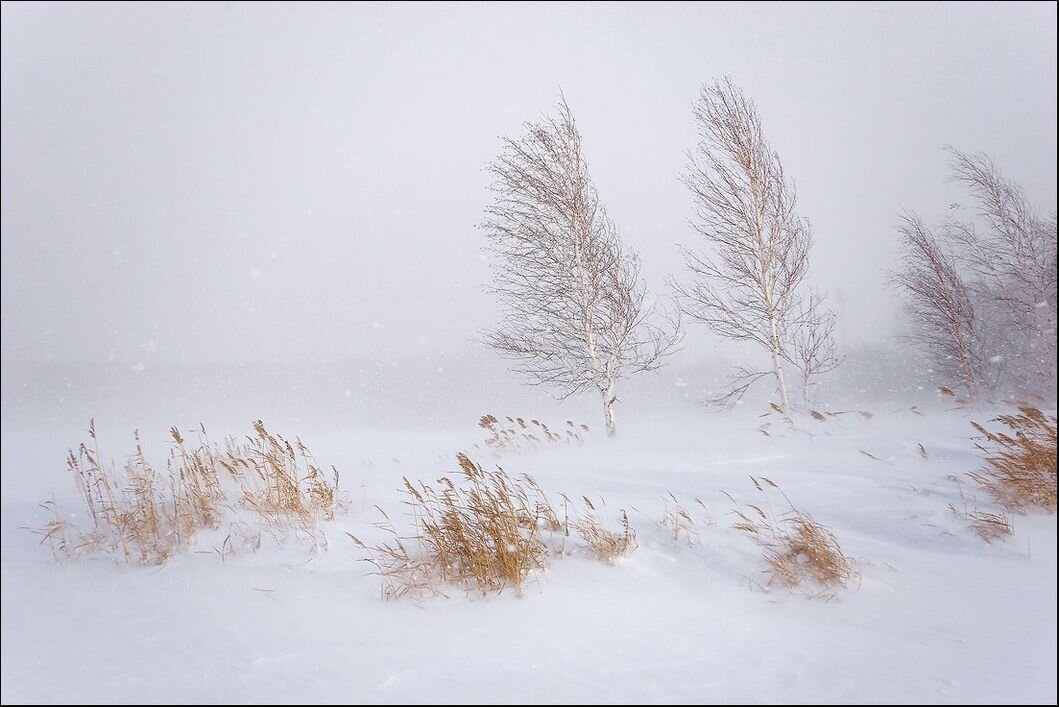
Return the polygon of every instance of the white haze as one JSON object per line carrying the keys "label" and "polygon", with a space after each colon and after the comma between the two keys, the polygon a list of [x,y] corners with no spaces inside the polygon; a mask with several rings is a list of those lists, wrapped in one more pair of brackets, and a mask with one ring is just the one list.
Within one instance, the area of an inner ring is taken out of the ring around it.
{"label": "white haze", "polygon": [[[988,153],[1047,211],[1056,208],[1056,8],[1054,4],[869,6],[600,4],[582,5],[41,5],[3,4],[2,353],[5,362],[78,361],[120,363],[126,371],[173,363],[337,362],[428,357],[440,366],[462,353],[484,356],[472,341],[496,311],[482,287],[489,274],[476,224],[488,199],[483,165],[497,152],[498,140],[551,107],[561,86],[576,114],[598,188],[628,243],[640,252],[651,290],[665,296],[665,276],[681,271],[676,244],[692,242],[689,195],[676,179],[695,136],[689,108],[701,82],[729,73],[759,105],[768,134],[798,185],[802,210],[816,232],[812,282],[830,291],[841,312],[840,335],[846,347],[892,338],[899,309],[886,281],[896,245],[892,225],[901,206],[938,218],[961,196],[946,184],[945,144]],[[735,353],[695,328],[677,365]]]}
{"label": "white haze", "polygon": [[[991,400],[966,410],[941,395],[925,358],[903,339],[899,296],[887,283],[895,259],[898,210],[915,208],[931,223],[970,205],[947,180],[945,145],[989,153],[1047,215],[1056,208],[1056,4],[670,4],[2,3],[2,229],[0,443],[0,702],[7,703],[496,703],[931,703],[1056,702],[1056,520],[1054,514],[1018,515],[1015,536],[986,545],[959,509],[998,509],[965,476],[983,463],[970,425],[1008,410]],[[775,390],[763,381],[736,410],[708,415],[701,405],[751,351],[689,325],[686,345],[663,371],[619,384],[616,439],[606,439],[595,393],[556,403],[549,391],[522,385],[478,338],[496,320],[479,222],[490,197],[485,166],[507,136],[552,107],[561,89],[575,114],[599,192],[657,297],[682,269],[677,243],[693,245],[690,195],[677,179],[696,136],[690,109],[701,84],[728,74],[754,100],[815,231],[810,283],[831,293],[844,362],[818,390],[819,412],[781,417],[767,407]],[[97,516],[63,463],[95,419],[95,447],[120,502],[145,498],[119,472],[139,443],[156,471],[149,488],[178,490],[170,425],[191,441],[201,421],[214,441],[252,433],[251,419],[310,446],[322,467],[340,471],[340,512],[308,533],[253,505],[226,473],[221,525],[197,535],[163,532],[181,547],[164,567],[127,567],[94,541]],[[377,508],[386,509],[402,534],[414,521],[400,482],[455,477],[458,450],[512,475],[533,474],[575,530],[552,538],[561,548],[549,567],[527,578],[525,594],[491,597],[445,585],[447,597],[384,603],[377,578],[347,536],[388,543]],[[858,565],[861,581],[818,602],[770,585],[760,546],[732,527],[734,506],[763,502],[747,475],[775,480],[778,515],[786,498],[827,526]],[[558,431],[588,423],[584,444],[551,444],[503,457],[477,422],[486,413],[543,420]],[[593,501],[605,526],[629,522],[639,547],[612,567],[597,561],[575,531],[582,497]],[[686,503],[696,540],[659,523],[673,503]],[[70,528],[69,553],[58,550],[48,529]]]}

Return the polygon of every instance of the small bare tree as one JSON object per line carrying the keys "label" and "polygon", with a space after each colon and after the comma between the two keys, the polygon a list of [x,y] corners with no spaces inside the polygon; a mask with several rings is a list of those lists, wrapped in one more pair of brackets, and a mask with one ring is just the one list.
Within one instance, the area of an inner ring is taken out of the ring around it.
{"label": "small bare tree", "polygon": [[1019,185],[1003,177],[994,162],[985,154],[968,154],[949,147],[953,180],[967,188],[976,202],[976,220],[951,220],[946,232],[958,246],[959,260],[969,275],[969,284],[982,316],[983,342],[989,359],[997,369],[995,379],[1006,377],[1021,389],[1039,389],[1042,383],[1054,384],[1056,373],[1056,228],[1054,216],[1047,220],[1040,218]]}
{"label": "small bare tree", "polygon": [[786,338],[788,342],[785,357],[799,372],[804,405],[808,408],[812,401],[812,393],[817,377],[832,371],[840,365],[842,358],[836,353],[835,332],[837,317],[833,311],[824,309],[822,298],[814,293],[810,295],[804,310],[796,316],[793,329]]}
{"label": "small bare tree", "polygon": [[902,214],[898,229],[901,239],[900,269],[894,276],[894,283],[907,294],[907,306],[915,328],[914,338],[930,353],[938,370],[947,381],[961,380],[969,401],[974,402],[979,380],[982,375],[982,358],[976,332],[976,317],[967,285],[958,270],[954,258],[946,253],[932,231],[913,213]]}
{"label": "small bare tree", "polygon": [[[791,337],[797,335],[804,344],[815,339],[816,353],[809,357],[814,361],[831,345],[829,323],[802,300],[798,289],[807,274],[811,237],[810,225],[796,213],[797,196],[794,184],[786,176],[779,158],[765,137],[756,107],[729,78],[703,86],[693,110],[700,137],[682,180],[694,195],[693,229],[711,246],[709,254],[682,248],[691,277],[687,283],[673,283],[685,313],[727,339],[756,342],[770,354],[772,370],[760,371],[741,365],[724,400],[738,399],[752,383],[771,374],[775,380],[782,406],[789,409],[790,399],[784,365],[802,356],[793,352]],[[829,366],[810,363],[809,368],[817,374]]]}
{"label": "small bare tree", "polygon": [[494,259],[491,292],[500,299],[504,322],[486,335],[486,342],[516,364],[514,370],[532,383],[555,387],[561,400],[584,390],[596,389],[601,396],[608,435],[615,435],[616,384],[629,375],[658,368],[681,340],[679,322],[672,316],[665,325],[654,324],[655,308],[647,302],[637,255],[625,248],[594,187],[582,149],[581,137],[568,104],[562,98],[554,115],[526,125],[524,136],[504,139],[501,154],[489,165],[494,201],[486,210],[482,226]]}

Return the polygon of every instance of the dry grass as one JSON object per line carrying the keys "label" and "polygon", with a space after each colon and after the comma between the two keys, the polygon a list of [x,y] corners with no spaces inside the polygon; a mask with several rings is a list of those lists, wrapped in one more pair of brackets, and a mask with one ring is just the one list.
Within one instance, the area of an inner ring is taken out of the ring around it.
{"label": "dry grass", "polygon": [[[511,589],[520,594],[534,572],[544,568],[553,557],[564,553],[571,525],[568,514],[569,500],[564,496],[563,520],[535,480],[528,475],[513,479],[501,467],[489,472],[462,453],[458,454],[459,482],[444,476],[433,485],[403,479],[403,492],[412,522],[412,532],[402,535],[384,509],[378,508],[383,520],[377,524],[387,539],[372,545],[348,533],[382,581],[382,596],[387,599],[428,594],[443,594],[445,586],[485,594]],[[598,521],[593,504],[585,498],[586,513],[571,524],[599,558],[610,563],[635,548],[635,535],[623,510],[621,531],[611,532]]]}
{"label": "dry grass", "polygon": [[1012,517],[1002,510],[998,512],[983,511],[976,507],[969,509],[965,505],[963,510],[950,503],[949,508],[954,514],[970,523],[979,538],[990,544],[995,540],[1007,537],[1014,533],[1014,526]]}
{"label": "dry grass", "polygon": [[970,400],[959,396],[957,394],[951,387],[942,385],[937,388],[937,392],[939,396],[952,399],[959,410],[970,406]]}
{"label": "dry grass", "polygon": [[124,562],[153,565],[165,563],[178,550],[194,544],[201,530],[227,528],[228,532],[217,551],[223,556],[234,552],[237,540],[242,547],[260,546],[260,535],[242,527],[234,503],[253,510],[280,534],[290,529],[316,539],[315,521],[332,518],[339,507],[337,470],[328,478],[316,465],[309,451],[297,438],[294,444],[268,431],[260,421],[254,423],[254,434],[241,443],[230,437],[222,448],[211,444],[201,424],[193,444],[174,426],[170,431],[172,445],[164,470],[154,466],[145,455],[138,432],[134,434],[134,452],[120,469],[103,463],[94,420],[87,429],[89,440],[67,455],[67,467],[75,481],[92,527],[76,529],[59,517],[54,502],[44,504],[56,517],[39,532],[57,555],[104,552]]}
{"label": "dry grass", "polygon": [[41,544],[47,543],[57,561],[61,561],[65,557],[70,555],[73,551],[68,535],[69,524],[60,516],[57,505],[54,500],[49,500],[39,504],[41,508],[52,515],[52,519],[42,528],[38,529],[26,528],[41,536]]}
{"label": "dry grass", "polygon": [[[357,547],[365,551],[368,555],[366,560],[376,568],[375,574],[379,575],[382,579],[381,591],[384,599],[399,598],[405,596],[416,596],[426,593],[440,593],[438,587],[439,578],[438,565],[434,558],[421,556],[409,551],[408,547],[394,526],[390,518],[381,507],[375,506],[384,519],[377,524],[392,540],[369,546],[351,533],[347,533]],[[421,540],[417,535],[414,540]]]}
{"label": "dry grass", "polygon": [[1026,404],[1018,406],[1018,414],[1000,416],[994,420],[1006,426],[1011,433],[993,432],[976,422],[971,423],[982,436],[976,446],[987,454],[985,468],[968,474],[1008,510],[1022,512],[1035,507],[1054,513],[1056,509],[1057,459],[1057,417],[1047,415],[1037,408]]}
{"label": "dry grass", "polygon": [[987,511],[973,510],[966,514],[978,536],[987,542],[1014,534],[1014,528],[1011,519],[1005,512],[993,513]]}
{"label": "dry grass", "polygon": [[[873,413],[863,410],[843,410],[835,411],[815,409],[809,409],[805,411],[810,420],[821,423],[830,422],[833,418],[837,419],[847,415],[855,415],[869,422],[873,417]],[[783,422],[791,429],[797,429],[796,420],[801,422],[803,413],[792,414],[776,403],[769,403],[770,410],[759,417],[769,417],[775,414],[780,415]],[[773,424],[767,421],[756,429],[765,436],[771,436],[769,429]]]}
{"label": "dry grass", "polygon": [[[773,412],[778,413],[789,427],[794,428],[794,420],[782,406],[774,402],[770,402],[769,406]],[[767,415],[772,413],[766,413]]]}
{"label": "dry grass", "polygon": [[[694,545],[699,536],[697,524],[692,515],[688,510],[677,498],[672,492],[668,492],[667,497],[663,497],[663,515],[659,523],[663,527],[669,530],[675,543],[679,543],[682,535],[689,545]],[[710,514],[701,500],[696,497],[695,502],[701,507],[705,515],[705,525],[712,525]]]}
{"label": "dry grass", "polygon": [[[414,484],[404,477],[404,493],[415,524],[412,538],[403,539],[381,508],[385,521],[380,526],[393,538],[390,542],[372,546],[351,535],[356,545],[368,552],[368,560],[383,579],[383,595],[388,598],[419,593],[424,590],[437,591],[442,584],[451,584],[488,593],[510,587],[519,593],[529,574],[545,565],[548,549],[542,534],[559,529],[557,516],[535,482],[527,475],[522,482],[511,478],[501,469],[486,471],[463,453],[457,456],[463,484],[457,484],[446,476],[438,480],[436,488],[421,482]],[[416,552],[410,552],[406,540],[416,544]]]}
{"label": "dry grass", "polygon": [[856,415],[866,421],[872,420],[874,416],[872,412],[864,410],[847,410],[845,411],[830,411],[826,412],[827,415],[833,417],[839,417],[843,415],[849,415],[851,414]]}
{"label": "dry grass", "polygon": [[[750,477],[755,487],[764,499],[768,512],[758,505],[748,503],[744,510],[734,509],[738,521],[734,524],[735,528],[750,535],[761,548],[771,575],[768,585],[777,582],[790,589],[812,583],[826,591],[841,586],[847,586],[859,576],[855,562],[844,554],[835,536],[806,513],[796,508],[774,482],[764,477]],[[790,509],[778,516],[772,512],[765,486],[776,489]]]}
{"label": "dry grass", "polygon": [[576,521],[575,527],[581,537],[595,554],[597,558],[609,564],[613,564],[620,558],[629,554],[637,547],[635,534],[630,525],[627,514],[624,510],[620,510],[620,530],[615,531],[607,528],[600,522],[595,506],[587,497],[582,497],[585,507],[585,514]]}
{"label": "dry grass", "polygon": [[[490,434],[484,441],[485,449],[497,456],[528,453],[549,445],[582,445],[589,430],[589,426],[566,420],[564,428],[559,431],[554,431],[546,424],[536,419],[525,420],[521,417],[507,417],[502,420],[490,414],[481,416],[478,426]],[[477,444],[475,449],[482,449]]]}
{"label": "dry grass", "polygon": [[873,460],[889,465],[893,466],[893,463],[888,460],[879,457],[868,452],[864,450],[860,450],[861,454]]}
{"label": "dry grass", "polygon": [[317,520],[332,520],[340,508],[339,495],[339,474],[333,466],[328,474],[322,471],[312,454],[297,436],[292,443],[281,436],[270,433],[259,420],[253,424],[255,434],[247,437],[244,445],[229,444],[219,462],[239,483],[245,503],[276,528],[286,521],[292,521],[296,527],[310,533]]}

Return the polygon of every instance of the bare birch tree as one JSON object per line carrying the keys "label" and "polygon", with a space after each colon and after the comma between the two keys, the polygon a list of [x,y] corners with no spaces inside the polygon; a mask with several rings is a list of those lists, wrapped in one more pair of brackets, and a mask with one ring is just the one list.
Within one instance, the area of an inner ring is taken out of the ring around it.
{"label": "bare birch tree", "polygon": [[894,275],[894,282],[907,294],[907,305],[915,330],[914,337],[930,354],[938,371],[946,381],[960,380],[967,394],[969,402],[974,402],[982,372],[982,357],[976,331],[976,318],[969,291],[953,257],[947,254],[932,231],[914,213],[902,214],[898,230],[901,237],[900,270]]}
{"label": "bare birch tree", "polygon": [[1039,216],[1019,185],[1003,177],[993,161],[985,154],[969,154],[949,148],[953,180],[967,188],[976,203],[976,220],[951,220],[946,231],[958,247],[959,260],[968,272],[969,285],[981,316],[980,328],[988,360],[997,368],[995,379],[1009,378],[1017,388],[1034,389],[1046,383],[1055,384],[1056,370],[1056,229],[1054,217],[1046,221]]}
{"label": "bare birch tree", "polygon": [[672,318],[660,325],[655,323],[655,307],[648,304],[637,255],[624,246],[597,193],[582,150],[581,138],[568,104],[562,98],[554,115],[526,125],[524,136],[504,139],[500,155],[487,167],[492,177],[493,202],[486,210],[482,226],[494,259],[491,291],[500,299],[503,323],[486,334],[486,342],[515,363],[514,370],[532,383],[553,387],[561,399],[586,390],[597,390],[601,397],[607,434],[615,435],[616,385],[629,375],[658,368],[680,342],[679,322]]}
{"label": "bare birch tree", "polygon": [[[797,196],[793,182],[786,177],[780,159],[765,137],[756,107],[729,78],[703,86],[693,111],[699,130],[699,143],[688,156],[688,166],[682,180],[694,196],[693,228],[709,245],[709,253],[682,248],[690,278],[686,283],[674,282],[684,313],[728,339],[754,342],[769,353],[772,369],[763,371],[741,366],[731,382],[731,389],[722,399],[739,398],[752,383],[769,375],[774,378],[783,408],[790,407],[790,393],[784,364],[797,358],[792,349],[792,335],[817,340],[817,354],[830,334],[826,326],[829,320],[813,310],[814,304],[803,301],[799,289],[807,273],[811,238],[810,224],[796,214]],[[808,334],[806,328],[815,325],[825,327]],[[822,367],[810,366],[814,372],[822,372]]]}

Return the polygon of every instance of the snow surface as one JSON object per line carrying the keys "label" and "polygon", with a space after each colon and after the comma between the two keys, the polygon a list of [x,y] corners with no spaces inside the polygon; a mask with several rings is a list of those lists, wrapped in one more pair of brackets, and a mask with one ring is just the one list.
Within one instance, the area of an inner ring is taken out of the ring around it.
{"label": "snow surface", "polygon": [[[400,475],[429,480],[455,469],[453,454],[483,440],[473,418],[430,428],[375,428],[356,424],[270,425],[278,432],[302,437],[322,462],[338,465],[350,503],[349,514],[324,527],[331,547],[317,554],[298,541],[221,559],[207,543],[160,568],[119,566],[103,558],[57,562],[25,527],[41,527],[48,518],[35,504],[53,495],[69,511],[78,507],[62,467],[63,449],[81,440],[69,425],[39,423],[6,410],[3,431],[2,702],[385,702],[650,702],[654,703],[751,702],[1056,702],[1056,517],[1018,516],[1014,537],[988,545],[947,508],[962,504],[959,477],[979,465],[966,413],[938,408],[921,415],[892,407],[867,420],[853,414],[823,422],[799,419],[795,430],[747,409],[725,417],[689,407],[670,415],[619,418],[619,438],[610,442],[594,433],[586,445],[498,459],[479,453],[482,464],[500,463],[509,473],[531,472],[555,501],[559,492],[607,499],[603,516],[613,520],[624,507],[638,535],[639,549],[615,566],[606,566],[575,550],[529,582],[524,597],[464,595],[413,601],[381,601],[378,584],[343,531],[372,537],[376,503],[400,517]],[[862,582],[828,601],[759,586],[767,580],[758,549],[732,526],[731,501],[757,502],[748,474],[774,479],[795,504],[831,528],[848,554],[859,560]],[[658,525],[667,491],[676,495],[701,520],[700,497],[714,519],[691,547]],[[131,429],[99,418],[104,456],[121,456],[131,448]],[[146,442],[161,451],[165,426],[148,428],[139,420]],[[248,430],[248,424],[209,424],[214,436]],[[769,437],[756,430],[769,419]]]}

